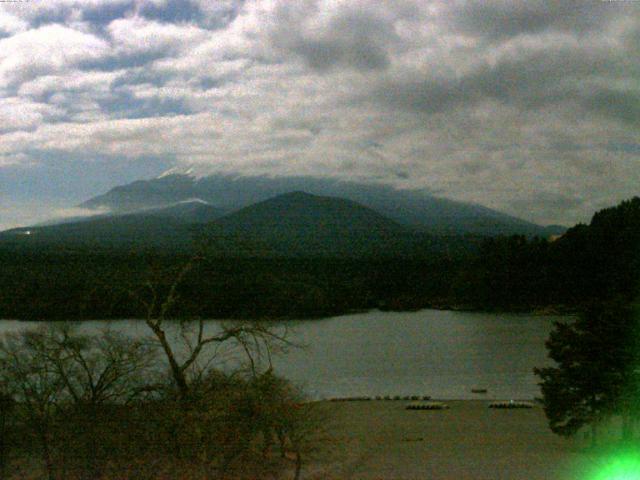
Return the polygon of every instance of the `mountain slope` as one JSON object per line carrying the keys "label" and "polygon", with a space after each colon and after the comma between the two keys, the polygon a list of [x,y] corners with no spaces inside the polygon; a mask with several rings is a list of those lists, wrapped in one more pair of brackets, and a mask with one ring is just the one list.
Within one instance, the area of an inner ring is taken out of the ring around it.
{"label": "mountain slope", "polygon": [[373,255],[396,255],[407,249],[414,236],[408,229],[370,209],[352,201],[340,198],[313,195],[303,192],[293,192],[277,196],[242,209],[211,223],[204,234],[213,239],[217,246],[226,251],[237,248],[240,243],[253,250],[254,255],[271,255],[293,257],[355,257]]}
{"label": "mountain slope", "polygon": [[472,233],[485,235],[508,234],[518,234],[548,236],[562,233],[565,229],[561,227],[543,227],[479,205],[460,202],[434,196],[422,190],[399,190],[389,186],[338,181],[333,179],[308,177],[279,177],[214,175],[201,178],[195,178],[180,174],[170,174],[159,178],[136,182],[115,188],[82,204],[83,208],[108,208],[115,212],[130,212],[144,208],[161,207],[191,198],[199,198],[217,207],[228,211],[236,210],[281,194],[293,191],[305,191],[316,195],[346,198],[366,206],[403,225],[438,234]]}
{"label": "mountain slope", "polygon": [[191,248],[194,231],[194,224],[202,224],[220,217],[223,212],[216,208],[198,201],[180,203],[167,207],[147,210],[137,213],[118,215],[103,215],[75,221],[56,224],[13,229],[0,233],[0,242],[11,243],[28,247],[51,246],[70,248],[85,247],[89,248],[126,249],[148,248],[180,251]]}
{"label": "mountain slope", "polygon": [[143,217],[168,218],[178,220],[184,223],[206,223],[222,217],[227,211],[213,206],[201,200],[187,200],[165,207],[153,208],[129,215]]}

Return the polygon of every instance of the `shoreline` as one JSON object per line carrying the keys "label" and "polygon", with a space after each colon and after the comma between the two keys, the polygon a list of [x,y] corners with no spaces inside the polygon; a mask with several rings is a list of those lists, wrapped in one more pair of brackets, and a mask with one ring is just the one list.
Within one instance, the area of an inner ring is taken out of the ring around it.
{"label": "shoreline", "polygon": [[[427,305],[419,308],[398,309],[383,307],[378,307],[367,309],[356,309],[339,312],[330,313],[326,315],[318,314],[300,317],[244,317],[206,318],[205,321],[254,322],[279,322],[284,323],[288,322],[322,320],[369,313],[373,312],[394,313],[414,313],[426,310],[499,315],[518,315],[539,317],[574,316],[579,312],[579,308],[566,308],[558,306],[535,307],[531,309],[503,310],[482,309],[459,305]],[[48,322],[90,322],[131,321],[144,321],[144,318],[71,318],[67,319],[57,318],[0,318],[0,321],[11,321],[27,323]],[[199,321],[200,317],[186,318],[172,318],[171,321]]]}

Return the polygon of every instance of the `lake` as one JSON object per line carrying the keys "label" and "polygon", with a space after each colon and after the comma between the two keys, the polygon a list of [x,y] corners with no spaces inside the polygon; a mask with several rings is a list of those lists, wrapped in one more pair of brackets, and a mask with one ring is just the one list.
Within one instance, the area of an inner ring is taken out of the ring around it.
{"label": "lake", "polygon": [[[362,396],[430,395],[434,398],[459,399],[483,398],[516,399],[532,399],[540,394],[532,368],[551,364],[544,345],[555,320],[566,320],[568,317],[547,317],[524,315],[424,310],[416,312],[384,312],[376,311],[324,319],[287,322],[290,338],[305,347],[292,349],[287,353],[276,356],[273,360],[276,371],[300,385],[314,398]],[[133,335],[147,334],[146,328],[142,321],[121,320],[108,323],[114,328]],[[15,321],[0,321],[0,333],[34,325]],[[105,322],[90,321],[82,323],[82,330],[93,330],[104,326]],[[487,395],[471,393],[472,388],[487,388]],[[216,322],[211,321],[207,327],[216,329]]]}

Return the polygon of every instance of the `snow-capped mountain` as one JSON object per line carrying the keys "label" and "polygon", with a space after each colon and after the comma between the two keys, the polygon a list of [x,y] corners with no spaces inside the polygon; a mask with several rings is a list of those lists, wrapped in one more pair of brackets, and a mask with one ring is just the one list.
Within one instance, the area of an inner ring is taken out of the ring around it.
{"label": "snow-capped mountain", "polygon": [[470,233],[491,235],[500,234],[518,234],[548,236],[564,232],[562,227],[543,227],[480,205],[460,202],[434,196],[423,190],[403,190],[385,185],[359,183],[326,178],[295,176],[284,177],[246,176],[219,174],[207,175],[205,171],[198,171],[194,166],[183,170],[173,169],[153,179],[136,181],[129,184],[116,187],[102,195],[93,198],[81,204],[81,208],[108,209],[115,214],[130,213],[145,209],[165,207],[196,198],[224,212],[231,212],[272,197],[294,191],[303,191],[315,195],[339,197],[357,202],[407,227],[435,233]]}

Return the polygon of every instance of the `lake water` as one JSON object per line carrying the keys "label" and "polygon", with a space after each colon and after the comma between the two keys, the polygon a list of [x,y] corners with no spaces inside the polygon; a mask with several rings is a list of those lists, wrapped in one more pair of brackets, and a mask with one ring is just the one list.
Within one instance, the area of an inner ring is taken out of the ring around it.
{"label": "lake water", "polygon": [[[361,396],[430,395],[434,398],[453,399],[486,398],[513,399],[531,399],[540,395],[537,380],[532,371],[533,367],[549,365],[544,344],[555,320],[561,320],[567,317],[546,317],[523,315],[475,313],[432,310],[398,313],[377,311],[325,319],[288,322],[290,339],[305,346],[274,357],[275,370],[301,386],[314,398]],[[147,334],[146,328],[141,321],[121,320],[108,323],[114,328],[133,335]],[[24,328],[25,323],[13,321],[0,321],[0,333]],[[82,329],[93,330],[104,326],[106,322],[83,322]],[[487,388],[487,395],[471,393],[472,388]],[[216,329],[216,322],[211,321],[207,327]]]}

